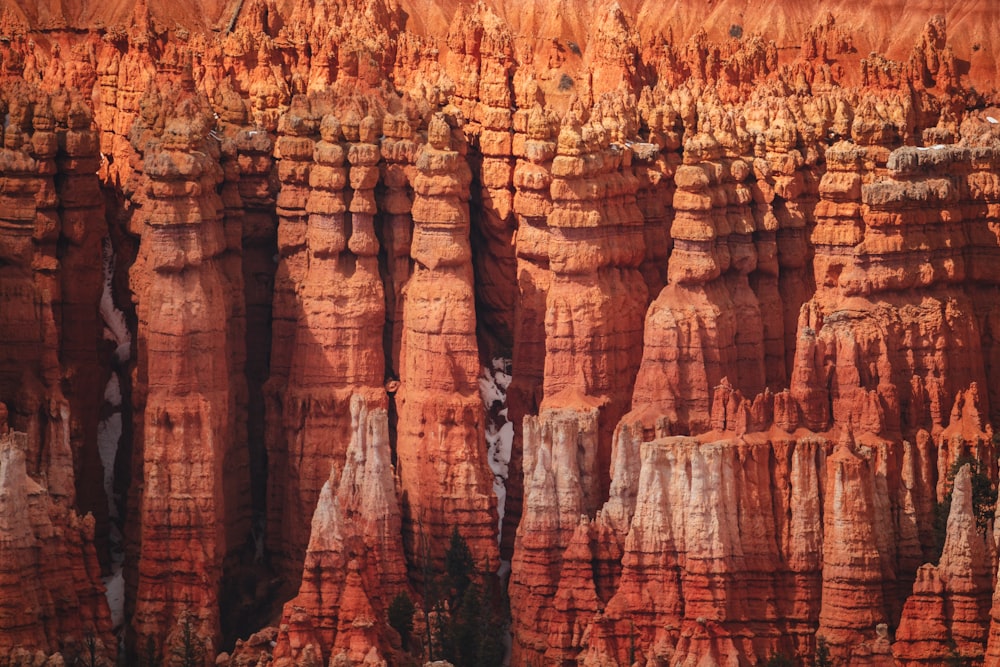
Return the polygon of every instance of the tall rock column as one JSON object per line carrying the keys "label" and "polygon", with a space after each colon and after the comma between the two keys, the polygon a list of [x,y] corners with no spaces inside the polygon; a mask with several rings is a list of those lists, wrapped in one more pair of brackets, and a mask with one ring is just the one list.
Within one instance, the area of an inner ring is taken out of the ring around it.
{"label": "tall rock column", "polygon": [[938,565],[926,564],[919,569],[912,595],[907,599],[893,647],[893,653],[897,664],[906,667],[944,663],[954,651],[965,660],[978,661],[983,659],[989,624],[991,576],[984,536],[979,530],[973,508],[973,498],[970,467],[966,464],[955,477],[944,547]]}
{"label": "tall rock column", "polygon": [[537,86],[529,81],[517,88],[519,109],[514,114],[514,128],[513,150],[517,158],[512,180],[515,186],[514,205],[517,227],[514,240],[517,263],[518,296],[515,306],[513,365],[516,370],[507,391],[508,417],[514,428],[511,456],[509,463],[501,547],[503,557],[508,559],[512,556],[516,530],[522,513],[523,491],[523,420],[526,415],[537,414],[542,398],[545,356],[545,319],[546,301],[552,275],[549,266],[548,230],[546,219],[552,207],[550,191],[552,161],[556,152],[553,120],[535,100],[530,108],[527,104],[537,93]]}
{"label": "tall rock column", "polygon": [[404,305],[403,288],[410,276],[412,269],[411,248],[413,225],[411,214],[412,198],[411,176],[414,172],[414,165],[419,149],[413,127],[405,115],[386,115],[383,121],[383,136],[381,146],[384,195],[379,207],[382,214],[382,242],[385,248],[387,276],[385,280],[386,302],[385,350],[388,374],[398,381]]}
{"label": "tall rock column", "polygon": [[[310,197],[309,179],[318,122],[301,98],[298,104],[279,118],[278,137],[274,145],[280,188],[276,196],[278,265],[275,273],[273,294],[270,375],[264,386],[266,413],[265,441],[268,464],[267,487],[267,549],[274,554],[278,570],[294,581],[298,575],[308,538],[307,520],[326,472],[310,470],[315,479],[315,492],[301,504],[294,500],[299,486],[296,474],[290,469],[288,421],[294,434],[299,425],[285,414],[298,323],[302,313],[298,292],[305,279],[308,263],[306,234],[308,225],[307,201]],[[340,213],[345,205],[340,201]]]}
{"label": "tall rock column", "polygon": [[228,528],[241,517],[228,514],[225,463],[235,444],[232,437],[229,338],[225,313],[226,284],[219,258],[225,249],[221,199],[215,190],[222,180],[218,145],[209,138],[210,118],[195,99],[170,100],[177,116],[167,122],[162,136],[135,147],[143,152],[146,202],[142,209],[143,230],[139,258],[131,271],[138,296],[140,350],[147,388],[142,426],[144,435],[141,508],[141,553],[138,564],[138,587],[133,625],[140,647],[161,647],[168,633],[181,618],[189,618],[194,633],[208,655],[214,651],[219,631],[219,592]]}
{"label": "tall rock column", "polygon": [[481,343],[489,354],[495,356],[511,348],[515,325],[514,315],[517,290],[515,250],[512,237],[514,230],[512,177],[514,164],[512,152],[514,95],[511,83],[514,66],[514,38],[505,22],[484,5],[476,5],[469,11],[459,11],[452,22],[449,38],[456,91],[454,101],[471,121],[465,130],[470,137],[470,155],[474,181],[472,196],[472,232]]}
{"label": "tall rock column", "polygon": [[414,230],[411,255],[416,265],[405,294],[399,413],[397,456],[402,492],[404,542],[410,563],[418,569],[429,560],[431,566],[440,568],[451,531],[456,528],[469,545],[480,571],[491,572],[497,567],[496,513],[491,474],[486,459],[483,406],[478,390],[479,359],[475,333],[476,321],[469,235],[468,191],[471,175],[463,157],[460,132],[453,132],[446,115],[436,114],[428,126],[428,141],[417,160],[417,173],[413,185],[416,196],[413,208]]}
{"label": "tall rock column", "polygon": [[[538,417],[523,419],[524,502],[515,545],[510,588],[515,632],[514,661],[529,661],[546,653],[550,624],[565,625],[570,619],[553,613],[549,600],[558,590],[563,554],[578,527],[580,514],[595,515],[610,487],[611,431],[627,408],[625,401],[639,360],[637,345],[642,312],[647,302],[646,285],[638,268],[645,256],[642,215],[634,197],[640,183],[631,170],[631,149],[612,142],[608,130],[598,121],[581,127],[577,116],[568,117],[559,135],[550,188],[553,205],[548,216],[549,256],[552,275],[546,300],[543,399]],[[554,631],[564,656],[580,649],[565,645],[564,628]]]}
{"label": "tall rock column", "polygon": [[872,480],[871,463],[852,451],[849,445],[841,443],[827,460],[827,479],[825,488],[822,603],[818,634],[826,638],[834,658],[867,665],[892,665],[886,626],[888,620],[883,585],[885,563],[878,547],[875,531],[875,501]]}
{"label": "tall rock column", "polygon": [[749,167],[744,160],[724,155],[726,151],[714,134],[706,130],[689,137],[685,143],[684,164],[676,169],[675,218],[671,231],[675,245],[668,264],[667,285],[650,307],[646,317],[642,363],[637,377],[632,401],[633,415],[642,419],[644,427],[659,436],[681,433],[696,434],[710,429],[713,390],[726,377],[737,386],[747,385],[747,393],[763,389],[765,374],[763,366],[764,338],[758,301],[747,280],[747,274],[756,267],[757,253],[750,236],[754,226],[747,207],[750,193],[744,182],[749,176]]}
{"label": "tall rock column", "polygon": [[610,133],[597,119],[583,126],[576,111],[571,110],[559,133],[550,189],[553,205],[547,220],[550,234],[549,257],[553,278],[546,298],[544,389],[543,409],[598,410],[596,451],[585,454],[594,458],[595,466],[582,474],[595,476],[593,488],[584,488],[587,512],[596,511],[606,496],[610,485],[611,435],[629,406],[628,399],[641,358],[640,345],[643,317],[647,302],[647,289],[639,268],[645,256],[643,229],[644,219],[635,198],[640,183],[631,170],[632,149],[611,141]]}
{"label": "tall rock column", "polygon": [[283,498],[278,498],[281,523],[272,527],[283,537],[278,547],[287,558],[288,576],[296,580],[309,539],[306,521],[332,465],[342,466],[350,436],[350,402],[352,394],[360,394],[369,406],[385,408],[383,332],[385,317],[385,298],[378,267],[379,244],[374,231],[374,187],[378,181],[380,152],[376,142],[376,119],[369,117],[342,127],[336,116],[325,115],[319,125],[320,140],[311,147],[312,164],[295,163],[309,186],[304,206],[308,216],[302,239],[305,264],[300,282],[295,284],[296,314],[287,387],[284,392],[281,423],[286,471],[284,480],[275,480],[274,489],[284,484]]}

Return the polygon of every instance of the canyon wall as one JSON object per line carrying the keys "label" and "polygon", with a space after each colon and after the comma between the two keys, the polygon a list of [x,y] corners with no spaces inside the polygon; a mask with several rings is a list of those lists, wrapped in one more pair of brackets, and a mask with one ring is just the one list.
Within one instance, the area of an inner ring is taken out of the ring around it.
{"label": "canyon wall", "polygon": [[140,1],[99,8],[12,3],[0,23],[0,666],[123,659],[128,664],[377,665],[446,657],[471,665],[466,612],[479,631],[508,636],[511,665],[754,665],[783,657],[807,666],[823,651],[838,665],[992,664],[1000,655],[1000,594],[993,510],[999,470],[992,426],[1000,416],[1000,102],[995,87],[998,13],[988,2],[935,15],[901,2],[863,9],[844,2],[815,15],[781,6],[768,22],[723,5],[709,11],[631,3],[566,8],[557,26],[530,3],[461,4],[249,0],[199,4],[191,18]]}

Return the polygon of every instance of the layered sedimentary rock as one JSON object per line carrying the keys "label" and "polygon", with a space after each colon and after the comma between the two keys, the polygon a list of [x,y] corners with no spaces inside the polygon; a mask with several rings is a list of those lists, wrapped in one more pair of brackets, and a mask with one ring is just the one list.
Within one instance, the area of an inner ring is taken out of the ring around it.
{"label": "layered sedimentary rock", "polygon": [[991,582],[991,571],[983,533],[979,530],[974,512],[970,466],[966,465],[955,476],[946,536],[940,561],[937,565],[926,564],[920,568],[912,594],[907,600],[896,636],[893,652],[898,665],[913,665],[937,663],[952,657],[954,652],[966,660],[982,661],[988,632]]}
{"label": "layered sedimentary rock", "polygon": [[369,412],[364,396],[356,395],[351,400],[352,436],[343,468],[335,466],[322,490],[312,522],[311,537],[306,557],[303,580],[297,596],[286,605],[274,653],[276,662],[291,660],[291,664],[300,664],[309,646],[322,661],[345,652],[352,661],[361,662],[372,649],[386,646],[385,610],[395,594],[405,589],[406,571],[402,547],[400,510],[390,458],[387,413],[383,408]]}
{"label": "layered sedimentary rock", "polygon": [[4,593],[0,607],[0,626],[3,630],[0,646],[0,661],[17,660],[18,652],[41,652],[45,655],[61,652],[66,657],[83,654],[87,639],[101,643],[97,652],[103,659],[115,655],[109,612],[99,575],[100,571],[93,544],[94,522],[91,516],[83,517],[30,476],[26,464],[28,435],[20,432],[4,432],[0,437],[0,501],[3,523],[0,527],[0,554],[3,564],[1,577]]}
{"label": "layered sedimentary rock", "polygon": [[757,252],[750,236],[755,224],[749,210],[750,192],[742,182],[749,176],[749,166],[730,148],[728,160],[722,157],[726,151],[714,134],[701,132],[686,141],[683,165],[676,171],[675,217],[671,230],[674,243],[668,266],[667,285],[646,313],[644,356],[637,378],[632,407],[649,422],[646,426],[660,434],[706,431],[709,426],[711,393],[724,377],[754,394],[764,385],[763,330],[759,303],[746,278],[756,268]]}
{"label": "layered sedimentary rock", "polygon": [[[97,148],[91,113],[77,96],[66,93],[53,97],[23,80],[25,60],[7,56],[0,84],[0,101],[5,117],[0,173],[0,292],[3,296],[0,365],[0,446],[4,526],[0,532],[6,550],[0,661],[30,660],[59,652],[68,660],[80,654],[87,637],[94,638],[101,659],[113,659],[115,652],[95,544],[107,545],[107,511],[96,444],[96,429],[102,390],[102,360],[97,348],[100,337],[98,304],[102,283],[100,272],[100,196],[95,175]],[[72,281],[62,272],[63,262],[80,276]],[[84,513],[94,509],[100,520]]]}
{"label": "layered sedimentary rock", "polygon": [[[278,244],[283,257],[277,273],[283,302],[276,302],[271,375],[267,389],[272,392],[268,439],[272,469],[268,507],[272,535],[278,535],[271,548],[282,555],[287,575],[295,581],[309,537],[309,528],[302,518],[310,514],[330,465],[342,465],[351,431],[349,408],[352,393],[362,394],[373,408],[385,406],[383,331],[386,303],[377,260],[379,245],[373,222],[376,210],[374,187],[378,181],[380,153],[375,118],[348,115],[343,123],[332,113],[312,118],[304,100],[278,124],[287,133],[279,139],[275,149],[280,152],[278,210],[284,214],[278,225]],[[319,130],[319,142],[308,135]]]}
{"label": "layered sedimentary rock", "polygon": [[[141,527],[135,614],[132,623],[141,646],[152,643],[158,652],[183,613],[206,653],[212,653],[219,626],[218,608],[223,562],[241,525],[246,526],[249,509],[241,500],[238,485],[230,494],[232,459],[241,455],[234,442],[234,388],[230,384],[232,364],[226,302],[227,279],[220,257],[226,248],[222,204],[215,188],[223,181],[218,144],[211,135],[211,116],[199,100],[181,89],[166,89],[163,96],[176,106],[176,114],[147,126],[137,124],[133,133],[137,150],[142,154],[143,186],[142,233],[139,256],[131,271],[138,302],[138,379],[144,394],[140,515]],[[162,100],[148,95],[144,104],[162,104]]]}
{"label": "layered sedimentary rock", "polygon": [[[950,488],[955,465],[973,458],[990,484],[998,479],[991,423],[1000,413],[997,285],[1000,117],[992,84],[995,9],[975,3],[937,19],[905,3],[888,12],[837,6],[837,16],[781,7],[751,18],[722,6],[566,5],[556,26],[522,3],[448,7],[412,3],[249,0],[176,18],[169,7],[115,4],[59,19],[16,1],[0,19],[0,296],[0,396],[23,440],[26,495],[47,513],[1,517],[0,543],[17,549],[0,598],[41,611],[0,617],[0,638],[20,637],[14,650],[72,653],[82,631],[69,614],[102,625],[94,552],[109,576],[124,551],[127,658],[176,661],[193,640],[203,661],[284,608],[280,626],[239,645],[229,664],[374,664],[407,660],[385,618],[395,592],[430,606],[453,528],[470,544],[482,590],[491,591],[499,554],[508,561],[513,664],[758,664],[780,653],[809,665],[821,638],[841,664],[922,664],[1000,654],[995,609],[987,613],[996,546],[983,542],[968,509],[967,472]],[[506,407],[515,428],[500,543],[484,429],[497,411],[479,395],[479,375],[498,357],[514,361]],[[408,648],[429,657],[448,614],[438,610],[415,621],[422,637]],[[934,506],[952,492],[953,510],[943,556],[937,566]],[[102,411],[122,414],[120,448],[96,450]],[[60,29],[91,16],[108,20],[99,33]],[[65,613],[45,599],[49,578],[68,601]],[[108,526],[105,490],[125,527]],[[120,330],[97,342],[110,316]]]}
{"label": "layered sedimentary rock", "polygon": [[[580,518],[594,511],[597,497],[597,479],[593,476],[584,479],[584,472],[592,469],[596,455],[598,412],[596,407],[578,409],[545,410],[537,417],[526,417],[524,421],[524,449],[523,462],[525,495],[522,514],[514,547],[510,585],[511,606],[519,611],[514,615],[515,640],[513,659],[519,662],[529,660],[534,655],[545,654],[550,620],[557,612],[550,602],[557,592],[562,575],[564,552],[580,531]],[[572,620],[562,619],[565,624]]]}
{"label": "layered sedimentary rock", "polygon": [[404,542],[409,561],[419,568],[425,562],[440,565],[453,526],[459,529],[483,571],[493,571],[497,565],[496,500],[492,492],[492,480],[485,460],[484,413],[478,389],[479,360],[475,329],[475,313],[467,201],[471,172],[462,158],[464,147],[456,128],[450,127],[447,115],[436,114],[427,129],[427,141],[417,158],[413,210],[414,226],[411,251],[415,269],[406,287],[400,368],[400,387],[396,397],[399,413],[396,448],[402,496]]}

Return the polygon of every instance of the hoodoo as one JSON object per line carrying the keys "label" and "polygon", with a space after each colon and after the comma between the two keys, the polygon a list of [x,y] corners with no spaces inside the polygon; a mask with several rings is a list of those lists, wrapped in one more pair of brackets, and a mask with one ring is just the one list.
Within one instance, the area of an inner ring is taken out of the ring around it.
{"label": "hoodoo", "polygon": [[1000,417],[1000,5],[989,0],[792,3],[541,0],[183,0],[179,2],[6,0],[0,21],[0,666],[387,667],[391,665],[653,667],[781,665],[859,667],[1000,664],[998,451],[993,429]]}

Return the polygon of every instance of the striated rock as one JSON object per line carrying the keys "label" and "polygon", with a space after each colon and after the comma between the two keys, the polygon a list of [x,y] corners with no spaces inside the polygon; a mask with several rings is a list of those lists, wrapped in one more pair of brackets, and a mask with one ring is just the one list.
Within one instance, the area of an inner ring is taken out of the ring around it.
{"label": "striated rock", "polygon": [[827,460],[827,471],[823,542],[823,590],[818,632],[829,642],[832,656],[856,664],[892,664],[891,658],[877,633],[877,626],[887,622],[886,603],[882,586],[884,576],[893,574],[880,549],[875,531],[875,503],[871,464],[842,443]]}
{"label": "striated rock", "polygon": [[471,173],[457,148],[463,148],[444,113],[432,117],[426,142],[417,160],[413,211],[414,229],[411,250],[415,270],[406,286],[400,368],[400,387],[396,397],[399,413],[397,432],[397,462],[401,484],[404,542],[409,562],[419,565],[428,558],[435,568],[440,566],[452,527],[459,527],[481,571],[494,571],[497,563],[496,506],[489,470],[485,460],[484,415],[477,379],[479,369],[478,348],[475,336],[475,315],[467,201]]}
{"label": "striated rock", "polygon": [[[550,625],[561,623],[572,625],[576,622],[552,606],[552,600],[559,590],[564,553],[578,532],[587,535],[586,547],[589,551],[589,526],[580,527],[580,516],[594,512],[598,494],[598,480],[592,474],[596,456],[598,409],[592,408],[579,411],[565,409],[544,411],[539,417],[526,417],[524,421],[524,506],[515,542],[509,587],[515,640],[512,660],[527,661],[534,654],[546,654]],[[572,658],[572,653],[560,654],[559,660]],[[575,647],[581,646],[577,637]],[[558,648],[572,648],[572,644]]]}
{"label": "striated rock", "polygon": [[[647,311],[642,363],[636,381],[632,409],[648,429],[654,429],[658,435],[701,432],[709,428],[712,391],[726,377],[752,395],[764,388],[763,326],[758,299],[749,286],[747,275],[756,268],[757,252],[749,236],[755,228],[748,206],[751,194],[743,182],[750,174],[749,166],[741,159],[724,157],[726,151],[714,134],[702,132],[686,140],[683,165],[677,168],[674,207],[677,211],[671,231],[675,243],[668,265],[667,285]],[[732,117],[724,120],[735,133]]]}
{"label": "striated rock", "polygon": [[[770,8],[753,16],[723,0],[709,7],[569,3],[556,14],[536,5],[298,1],[203,2],[36,6],[14,0],[0,18],[0,429],[26,431],[16,492],[30,512],[0,512],[0,564],[0,663],[79,662],[88,622],[108,647],[98,562],[132,662],[211,662],[216,649],[280,617],[282,626],[240,644],[218,664],[386,664],[406,661],[385,619],[392,594],[438,577],[453,528],[469,542],[481,583],[509,572],[513,664],[759,664],[780,653],[807,664],[822,636],[843,664],[938,664],[956,652],[976,663],[1000,659],[996,622],[985,617],[996,545],[977,542],[960,477],[946,551],[938,566],[923,565],[935,551],[934,504],[945,496],[954,463],[970,455],[996,481],[992,422],[1000,418],[999,179],[995,9],[991,6]],[[486,433],[505,407],[483,406],[478,376],[498,359],[512,359],[507,408],[514,434],[499,543]],[[409,649],[420,662],[431,650],[421,614]]]}
{"label": "striated rock", "polygon": [[312,522],[310,542],[298,595],[286,604],[274,652],[275,660],[287,657],[300,664],[307,646],[312,646],[321,661],[344,650],[359,664],[370,649],[387,646],[384,627],[385,610],[395,594],[406,589],[406,571],[401,541],[399,505],[390,458],[387,415],[384,409],[369,410],[364,397],[356,394],[351,400],[352,436],[342,471],[335,466],[322,490]]}
{"label": "striated rock", "polygon": [[512,77],[515,65],[514,40],[508,26],[485,5],[479,4],[469,8],[459,7],[448,33],[448,73],[456,88],[452,102],[469,122],[462,130],[470,142],[470,161],[474,172],[470,200],[471,235],[476,275],[476,295],[482,327],[489,335],[487,339],[492,350],[511,347],[514,330],[514,316],[517,279],[513,235],[515,228],[513,212],[513,120],[514,96]]}
{"label": "striated rock", "polygon": [[545,661],[551,664],[572,664],[585,645],[585,632],[594,614],[599,610],[601,603],[594,586],[593,555],[591,548],[591,531],[589,521],[583,516],[562,557],[563,562],[559,578],[559,587],[553,599],[553,620],[549,625]]}
{"label": "striated rock", "polygon": [[80,517],[28,474],[25,458],[29,436],[18,431],[0,435],[0,564],[0,581],[4,594],[0,600],[0,660],[19,664],[17,654],[39,651],[46,655],[60,651],[69,654],[82,653],[87,638],[101,642],[101,657],[114,657],[111,623],[93,543],[94,521],[92,516]]}
{"label": "striated rock", "polygon": [[548,231],[546,218],[552,207],[550,191],[552,162],[556,154],[555,123],[534,97],[537,92],[537,83],[519,81],[517,103],[521,107],[515,114],[514,152],[517,156],[513,177],[515,190],[513,206],[518,225],[515,241],[518,294],[515,309],[513,367],[517,369],[508,388],[508,417],[513,425],[514,435],[510,460],[501,547],[504,558],[510,558],[517,528],[522,512],[523,493],[523,420],[525,416],[537,414],[543,395],[542,388],[545,360],[545,318],[547,295],[552,276],[549,266]]}
{"label": "striated rock", "polygon": [[[350,401],[353,394],[363,395],[371,407],[385,407],[383,329],[385,318],[385,299],[377,261],[379,246],[373,223],[375,208],[374,188],[379,176],[380,152],[376,142],[376,122],[372,117],[343,126],[336,116],[327,114],[318,122],[320,141],[314,142],[307,134],[318,126],[304,108],[295,108],[281,120],[281,127],[289,132],[276,144],[282,155],[278,177],[284,176],[277,207],[288,215],[279,222],[279,246],[285,259],[278,267],[278,280],[287,280],[280,312],[289,319],[279,323],[276,301],[271,377],[267,386],[281,406],[273,406],[268,419],[270,454],[280,476],[270,475],[269,511],[274,529],[284,537],[272,546],[288,569],[285,574],[295,581],[309,535],[302,520],[314,507],[328,465],[342,465],[350,435]],[[283,387],[279,354],[288,354],[287,384]]]}
{"label": "striated rock", "polygon": [[234,446],[233,389],[230,385],[232,359],[226,320],[216,315],[225,312],[226,280],[219,257],[225,248],[221,201],[215,188],[223,180],[217,144],[212,141],[205,112],[195,99],[182,97],[176,115],[164,125],[162,136],[151,138],[136,125],[136,147],[143,155],[144,190],[143,227],[139,258],[131,271],[138,300],[138,366],[146,402],[142,414],[142,478],[140,552],[135,614],[132,623],[140,642],[163,646],[167,633],[183,620],[203,644],[205,655],[214,654],[214,643],[218,634],[218,597],[223,563],[248,509],[238,493],[227,493],[227,486],[235,481],[227,473]]}
{"label": "striated rock", "polygon": [[991,576],[983,534],[979,530],[974,513],[970,467],[966,464],[955,477],[944,547],[938,566],[927,564],[920,568],[912,594],[907,600],[893,646],[893,654],[897,664],[912,665],[939,663],[951,656],[953,651],[966,660],[982,661],[986,642],[990,602]]}

